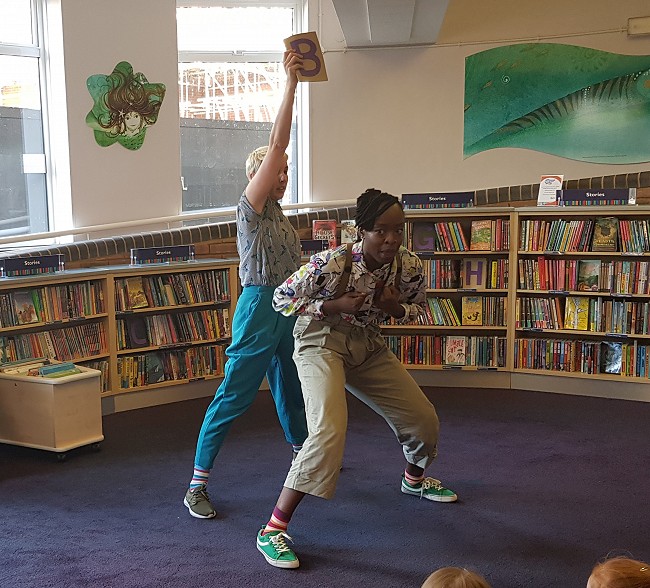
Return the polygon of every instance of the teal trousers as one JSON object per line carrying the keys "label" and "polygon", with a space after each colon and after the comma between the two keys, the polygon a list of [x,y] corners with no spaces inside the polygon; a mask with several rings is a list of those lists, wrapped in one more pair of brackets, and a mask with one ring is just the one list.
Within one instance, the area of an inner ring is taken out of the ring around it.
{"label": "teal trousers", "polygon": [[232,342],[226,351],[227,359],[224,378],[206,412],[198,438],[194,465],[207,470],[212,469],[213,463],[234,420],[245,412],[254,401],[264,377],[266,375],[275,404],[279,420],[287,441],[294,445],[302,445],[307,436],[304,403],[299,379],[293,358],[294,340],[292,333],[295,322],[295,317],[287,317],[273,310],[271,302],[275,288],[263,286],[246,286],[238,300],[232,323]]}

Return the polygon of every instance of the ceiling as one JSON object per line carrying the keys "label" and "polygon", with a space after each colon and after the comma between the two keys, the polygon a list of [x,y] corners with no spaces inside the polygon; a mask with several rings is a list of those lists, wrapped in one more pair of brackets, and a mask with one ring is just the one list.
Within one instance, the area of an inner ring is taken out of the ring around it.
{"label": "ceiling", "polygon": [[361,47],[401,46],[434,44],[440,31],[449,2],[449,0],[332,0],[345,40],[346,46],[350,48]]}

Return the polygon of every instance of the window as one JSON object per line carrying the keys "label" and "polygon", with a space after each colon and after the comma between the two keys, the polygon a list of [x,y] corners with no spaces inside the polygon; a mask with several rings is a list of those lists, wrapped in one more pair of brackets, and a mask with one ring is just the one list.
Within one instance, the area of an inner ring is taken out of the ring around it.
{"label": "window", "polygon": [[[282,97],[285,80],[282,58],[284,48],[282,40],[296,32],[300,18],[298,2],[281,1],[271,2],[250,1],[226,2],[194,0],[177,2],[177,19],[179,62],[179,91],[183,212],[195,212],[206,208],[235,206],[246,184],[245,157],[256,147],[268,144],[269,133]],[[289,149],[290,177],[284,202],[297,202],[298,167],[297,150],[298,125],[294,121]]]}
{"label": "window", "polygon": [[39,11],[41,0],[0,0],[0,204],[0,237],[47,231],[49,226],[43,108],[41,99],[42,75],[42,49],[39,32]]}

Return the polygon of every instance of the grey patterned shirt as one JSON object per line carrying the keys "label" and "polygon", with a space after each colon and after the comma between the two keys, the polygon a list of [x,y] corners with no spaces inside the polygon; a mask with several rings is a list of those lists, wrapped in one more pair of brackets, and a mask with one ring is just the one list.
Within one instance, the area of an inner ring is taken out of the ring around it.
{"label": "grey patterned shirt", "polygon": [[279,203],[268,199],[260,215],[254,210],[243,193],[237,207],[237,246],[240,259],[239,274],[242,286],[278,286],[300,266],[300,243],[298,234],[284,214]]}

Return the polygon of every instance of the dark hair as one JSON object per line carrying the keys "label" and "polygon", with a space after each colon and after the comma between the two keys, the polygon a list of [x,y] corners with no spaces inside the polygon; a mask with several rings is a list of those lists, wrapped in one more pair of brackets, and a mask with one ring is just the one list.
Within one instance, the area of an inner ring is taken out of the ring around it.
{"label": "dark hair", "polygon": [[358,229],[368,230],[372,230],[376,219],[394,205],[397,204],[401,207],[401,203],[398,198],[385,192],[373,188],[367,190],[357,198],[355,220],[355,224]]}

